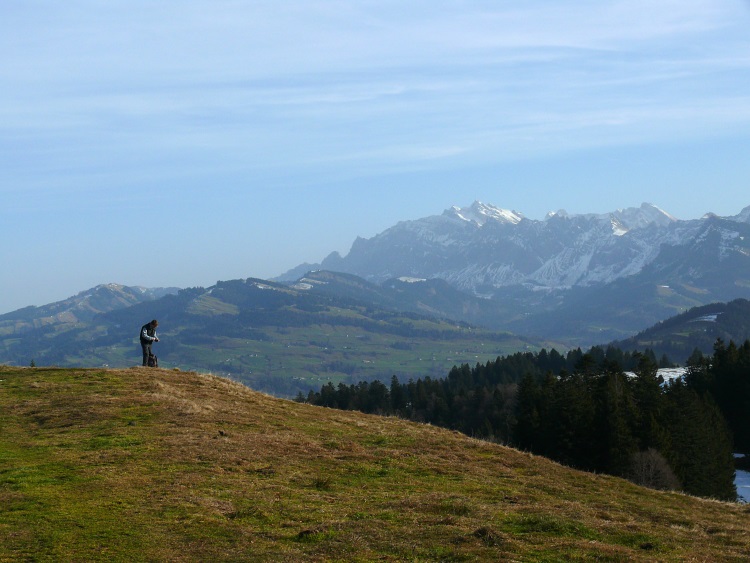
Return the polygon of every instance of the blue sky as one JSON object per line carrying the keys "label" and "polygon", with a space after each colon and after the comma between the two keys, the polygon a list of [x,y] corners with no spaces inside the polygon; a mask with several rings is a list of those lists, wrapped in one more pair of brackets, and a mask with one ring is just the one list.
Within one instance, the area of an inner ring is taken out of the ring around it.
{"label": "blue sky", "polygon": [[605,212],[649,201],[681,219],[697,218],[709,211],[733,216],[750,202],[750,2],[725,0],[531,1],[284,1],[3,0],[0,6],[0,219],[5,235],[0,252],[0,313],[59,300],[100,283],[187,287],[244,277],[273,277],[302,262],[319,261],[334,249],[346,253],[356,236],[370,237],[400,221],[424,217],[479,200],[538,219],[561,207],[572,213]]}

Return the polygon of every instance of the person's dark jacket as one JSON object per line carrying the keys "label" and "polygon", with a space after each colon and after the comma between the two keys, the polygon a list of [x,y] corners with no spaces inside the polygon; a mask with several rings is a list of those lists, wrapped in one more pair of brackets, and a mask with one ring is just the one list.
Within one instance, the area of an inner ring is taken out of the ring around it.
{"label": "person's dark jacket", "polygon": [[140,335],[140,342],[145,345],[150,344],[157,340],[156,333],[156,328],[151,323],[147,323],[141,328]]}

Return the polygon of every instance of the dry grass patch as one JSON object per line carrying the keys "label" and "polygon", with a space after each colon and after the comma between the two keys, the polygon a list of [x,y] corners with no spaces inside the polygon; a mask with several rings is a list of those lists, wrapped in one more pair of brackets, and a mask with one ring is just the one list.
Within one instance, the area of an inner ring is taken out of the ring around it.
{"label": "dry grass patch", "polygon": [[577,472],[541,458],[433,427],[397,420],[313,407],[258,394],[236,383],[211,376],[160,370],[51,370],[0,367],[0,560],[336,561],[576,560],[581,561],[737,561],[750,555],[750,525],[746,507],[642,489],[623,480]]}

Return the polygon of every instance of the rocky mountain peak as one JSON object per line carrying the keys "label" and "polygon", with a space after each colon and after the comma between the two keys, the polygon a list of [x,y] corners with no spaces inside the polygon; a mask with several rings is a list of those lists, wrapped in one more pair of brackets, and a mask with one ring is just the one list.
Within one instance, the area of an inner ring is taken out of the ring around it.
{"label": "rocky mountain peak", "polygon": [[524,218],[522,214],[517,212],[500,208],[479,201],[475,201],[471,206],[461,208],[456,205],[444,212],[445,216],[476,224],[478,226],[482,226],[489,221],[496,221],[502,223],[518,224]]}

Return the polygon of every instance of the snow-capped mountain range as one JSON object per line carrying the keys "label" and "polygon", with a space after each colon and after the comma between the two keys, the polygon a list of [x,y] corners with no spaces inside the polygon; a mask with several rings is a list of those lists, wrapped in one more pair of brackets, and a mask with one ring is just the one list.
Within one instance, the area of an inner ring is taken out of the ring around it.
{"label": "snow-capped mountain range", "polygon": [[562,210],[548,214],[544,220],[526,219],[521,212],[507,210],[476,201],[468,207],[451,207],[441,215],[401,222],[370,239],[357,238],[347,256],[331,253],[320,265],[305,265],[310,269],[318,268],[355,274],[371,281],[381,282],[396,277],[441,278],[458,288],[480,295],[488,295],[498,288],[519,284],[536,289],[567,289],[572,287],[611,283],[617,279],[639,273],[659,256],[663,245],[675,247],[714,239],[719,259],[726,260],[733,256],[747,259],[750,254],[750,240],[747,233],[750,222],[750,205],[736,216],[721,218],[708,213],[702,219],[682,221],[653,205],[645,203],[638,208],[628,208],[604,214],[569,214]]}
{"label": "snow-capped mountain range", "polygon": [[493,298],[513,306],[507,312],[519,324],[543,312],[548,316],[536,326],[507,325],[512,330],[541,330],[550,324],[549,312],[570,310],[554,322],[569,323],[572,316],[617,315],[626,305],[632,308],[632,320],[622,331],[642,328],[692,306],[750,296],[750,205],[734,216],[722,217],[709,213],[695,220],[680,220],[650,203],[602,214],[570,214],[562,210],[548,214],[542,221],[525,218],[522,213],[475,201],[468,207],[451,207],[439,215],[401,222],[369,239],[357,238],[346,257],[333,252],[320,264],[305,264],[281,276],[280,280],[298,279],[310,270],[320,269],[353,274],[375,283],[401,278],[446,280],[453,287],[478,297]]}

